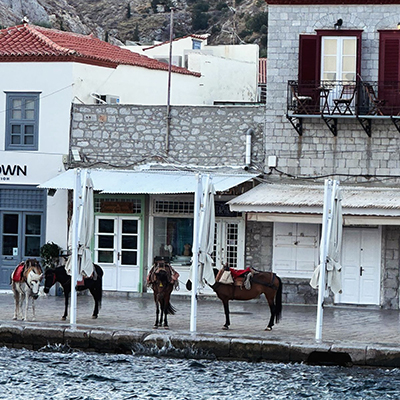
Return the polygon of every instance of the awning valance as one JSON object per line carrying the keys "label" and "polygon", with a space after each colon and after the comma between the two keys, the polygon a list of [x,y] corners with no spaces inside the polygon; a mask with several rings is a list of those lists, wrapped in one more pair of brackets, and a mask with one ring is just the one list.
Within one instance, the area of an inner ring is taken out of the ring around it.
{"label": "awning valance", "polygon": [[[122,170],[100,169],[91,169],[91,176],[95,191],[112,194],[165,194],[194,193],[196,185],[195,172],[160,170]],[[215,173],[210,173],[215,188],[217,192],[222,192],[256,177],[256,174],[240,172],[236,173],[226,173],[219,172]],[[73,168],[39,185],[38,188],[57,189],[74,189],[75,174]]]}
{"label": "awning valance", "polygon": [[[311,215],[322,215],[324,194],[324,185],[316,185],[273,184],[264,183],[259,185],[245,193],[228,202],[229,206],[232,211],[252,213],[268,213],[275,218],[279,215],[285,214],[297,215],[304,214],[304,218],[313,219]],[[342,203],[344,216],[372,216],[381,218],[392,217],[400,217],[400,188],[389,187],[355,186],[349,186],[341,185],[343,198]],[[256,220],[255,215],[251,217]]]}

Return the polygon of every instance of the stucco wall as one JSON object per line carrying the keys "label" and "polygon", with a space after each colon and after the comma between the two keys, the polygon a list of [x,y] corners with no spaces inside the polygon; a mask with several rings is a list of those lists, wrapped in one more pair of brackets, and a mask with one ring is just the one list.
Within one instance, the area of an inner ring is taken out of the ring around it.
{"label": "stucco wall", "polygon": [[[180,163],[188,165],[211,166],[231,166],[240,167],[245,165],[246,131],[253,129],[252,142],[252,161],[254,166],[263,166],[263,134],[265,126],[265,108],[261,106],[231,107],[202,107],[176,106],[171,108],[171,128],[167,140],[166,106],[128,106],[124,105],[102,106],[76,105],[73,108],[71,135],[71,147],[78,147],[90,162],[101,162],[107,165],[131,166],[138,163],[156,161]],[[168,154],[165,150],[168,141]]]}

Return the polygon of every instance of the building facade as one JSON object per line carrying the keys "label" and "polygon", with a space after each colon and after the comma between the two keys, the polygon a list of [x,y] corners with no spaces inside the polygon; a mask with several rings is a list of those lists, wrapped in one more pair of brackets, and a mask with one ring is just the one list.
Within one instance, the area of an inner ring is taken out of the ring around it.
{"label": "building facade", "polygon": [[[226,202],[256,184],[255,178],[260,174],[254,166],[263,165],[263,134],[265,127],[265,106],[174,106],[171,110],[170,130],[166,141],[167,129],[165,122],[166,106],[95,105],[90,106],[75,104],[72,113],[71,148],[77,150],[81,157],[77,162],[71,159],[70,170],[46,184],[50,187],[73,189],[72,175],[75,167],[90,169],[94,181],[95,197],[95,234],[93,246],[94,261],[100,264],[105,272],[105,290],[120,292],[140,292],[145,290],[145,278],[156,257],[168,258],[180,275],[180,294],[186,294],[185,284],[190,272],[193,237],[195,177],[198,173],[212,177],[216,192],[216,233],[214,257],[216,266],[220,267],[227,262],[236,268],[245,268],[245,242],[246,222],[243,214],[230,211]],[[212,293],[211,289],[206,287],[203,293]]]}
{"label": "building facade", "polygon": [[[65,249],[67,244],[67,218],[68,194],[58,191],[47,197],[47,191],[36,186],[64,171],[70,156],[71,104],[75,102],[93,104],[110,101],[132,103],[141,99],[143,103],[166,102],[168,67],[164,64],[143,56],[139,56],[89,36],[79,35],[42,28],[25,24],[0,30],[0,62],[3,73],[0,78],[2,93],[0,97],[0,151],[2,160],[0,176],[0,222],[1,226],[0,249],[0,290],[8,290],[11,272],[19,262],[27,258],[40,256],[40,247],[47,241],[54,241]],[[179,75],[174,82],[184,88],[179,96],[176,90],[176,97],[185,102],[196,97],[195,90],[199,75],[182,68],[174,67],[171,75]]]}
{"label": "building facade", "polygon": [[[264,184],[231,202],[231,210],[246,212],[248,232],[254,231],[252,245],[248,247],[249,263],[264,264],[283,278],[286,283],[286,302],[295,303],[315,304],[317,292],[309,287],[309,280],[319,262],[319,248],[324,180],[328,178],[339,180],[343,189],[344,234],[341,256],[343,292],[330,300],[338,304],[369,305],[397,309],[399,305],[399,179],[400,175],[398,114],[399,51],[400,32],[397,28],[400,5],[383,2],[348,1],[344,2],[326,1],[317,3],[307,0],[286,2],[271,0],[269,4],[269,25],[267,78],[268,82],[265,141],[266,174]],[[257,255],[263,252],[266,257],[257,261]]]}

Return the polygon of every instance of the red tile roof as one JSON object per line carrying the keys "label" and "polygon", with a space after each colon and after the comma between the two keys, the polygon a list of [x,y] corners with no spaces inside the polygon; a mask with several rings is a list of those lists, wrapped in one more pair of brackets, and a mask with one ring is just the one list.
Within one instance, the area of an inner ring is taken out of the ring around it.
{"label": "red tile roof", "polygon": [[[168,65],[143,55],[138,54],[111,44],[100,40],[91,35],[84,35],[44,28],[27,24],[25,24],[0,30],[0,62],[76,62],[115,68],[119,65],[129,65],[158,70],[168,70]],[[172,66],[172,72],[189,75],[200,76],[199,73],[192,72],[184,68]]]}

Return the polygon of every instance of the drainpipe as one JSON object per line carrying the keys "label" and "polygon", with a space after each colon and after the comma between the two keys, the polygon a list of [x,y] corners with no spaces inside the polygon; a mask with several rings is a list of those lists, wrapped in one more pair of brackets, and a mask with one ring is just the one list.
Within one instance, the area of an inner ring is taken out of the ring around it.
{"label": "drainpipe", "polygon": [[248,170],[251,164],[251,151],[252,135],[254,134],[254,130],[251,128],[249,128],[246,132],[246,144],[245,161],[245,165],[244,169],[247,170]]}
{"label": "drainpipe", "polygon": [[167,129],[165,141],[165,149],[167,155],[169,151],[169,147],[170,125],[171,120],[170,107],[170,101],[171,83],[172,61],[172,51],[173,29],[173,8],[171,8],[170,13],[170,41],[169,56],[168,77],[168,81],[167,104]]}

